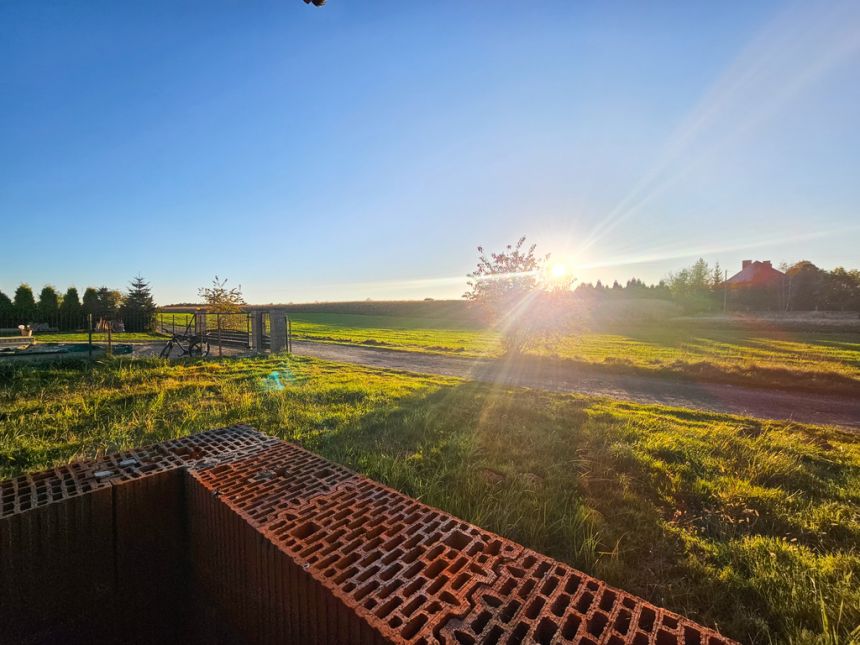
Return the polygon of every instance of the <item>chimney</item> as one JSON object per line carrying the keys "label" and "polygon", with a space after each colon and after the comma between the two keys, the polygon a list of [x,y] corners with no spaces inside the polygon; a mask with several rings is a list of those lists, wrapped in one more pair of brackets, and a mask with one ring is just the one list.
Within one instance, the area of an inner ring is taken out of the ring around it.
{"label": "chimney", "polygon": [[745,269],[751,265],[752,261],[750,260],[742,260],[742,269]]}

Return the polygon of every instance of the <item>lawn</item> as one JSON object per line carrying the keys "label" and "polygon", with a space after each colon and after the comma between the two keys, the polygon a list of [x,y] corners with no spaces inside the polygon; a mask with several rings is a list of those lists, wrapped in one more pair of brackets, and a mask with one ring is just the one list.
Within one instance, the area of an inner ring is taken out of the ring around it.
{"label": "lawn", "polygon": [[[598,331],[589,330],[540,341],[527,351],[532,354],[615,371],[633,372],[749,385],[860,394],[860,338],[856,333],[817,331],[746,330],[665,321],[661,323],[614,324]],[[409,317],[291,313],[294,337],[298,339],[378,346],[404,350],[441,353],[475,357],[497,357],[502,351],[498,332],[489,329]]]}
{"label": "lawn", "polygon": [[303,358],[273,357],[179,363],[113,359],[95,365],[5,366],[0,371],[0,475],[5,477],[63,462],[241,421],[303,445],[429,503],[523,543],[747,642],[849,642],[849,633],[860,621],[860,441],[856,435],[805,425],[757,421],[722,415],[385,371]]}

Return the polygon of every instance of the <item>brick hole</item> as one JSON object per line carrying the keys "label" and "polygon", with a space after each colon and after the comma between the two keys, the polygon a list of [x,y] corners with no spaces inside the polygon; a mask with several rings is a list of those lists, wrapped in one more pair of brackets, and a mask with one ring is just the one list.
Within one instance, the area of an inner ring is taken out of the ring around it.
{"label": "brick hole", "polygon": [[633,637],[632,645],[650,645],[650,641],[648,637],[644,634],[639,632]]}
{"label": "brick hole", "polygon": [[656,645],[677,645],[678,641],[677,637],[664,629],[660,629],[657,633],[656,640]]}
{"label": "brick hole", "polygon": [[510,622],[520,608],[521,607],[521,603],[515,600],[512,600],[506,605],[500,614],[501,620],[506,623]]}
{"label": "brick hole", "polygon": [[402,551],[400,549],[396,549],[389,552],[380,560],[383,565],[387,565],[399,559],[402,555]]}
{"label": "brick hole", "polygon": [[390,566],[382,572],[379,576],[380,580],[386,581],[390,580],[393,576],[403,568],[403,564],[396,562]]}
{"label": "brick hole", "polygon": [[551,564],[547,562],[542,562],[536,569],[533,576],[537,578],[543,578],[548,571],[551,567]]}
{"label": "brick hole", "polygon": [[508,640],[509,645],[518,645],[522,643],[528,631],[529,626],[525,623],[518,623]]}
{"label": "brick hole", "polygon": [[683,631],[684,637],[684,645],[701,645],[701,636],[700,632],[696,629],[692,628],[688,626],[685,626]]}
{"label": "brick hole", "polygon": [[617,595],[612,590],[607,589],[602,593],[601,601],[599,607],[605,611],[609,612],[613,607],[615,603]]}
{"label": "brick hole", "polygon": [[499,641],[504,633],[501,627],[495,625],[486,636],[483,641],[483,645],[496,645]]}
{"label": "brick hole", "polygon": [[500,594],[504,596],[509,595],[516,586],[516,580],[508,578],[499,589]]}
{"label": "brick hole", "polygon": [[365,601],[364,606],[369,611],[374,609],[378,603],[377,599],[373,597],[370,597]]}
{"label": "brick hole", "polygon": [[486,569],[472,562],[469,566],[469,571],[474,575],[483,576],[488,574]]}
{"label": "brick hole", "polygon": [[560,617],[562,616],[569,605],[571,600],[570,596],[564,594],[560,594],[555,600],[552,604],[550,609],[553,614]]}
{"label": "brick hole", "polygon": [[586,613],[588,609],[591,605],[594,597],[591,593],[585,591],[579,599],[576,606],[577,610],[582,613]]}
{"label": "brick hole", "polygon": [[502,602],[499,598],[485,593],[482,597],[483,602],[491,607],[496,608],[501,606]]}
{"label": "brick hole", "polygon": [[296,528],[289,534],[298,539],[304,540],[320,530],[321,527],[311,521],[309,521]]}
{"label": "brick hole", "polygon": [[470,544],[471,540],[466,534],[458,530],[453,530],[444,540],[444,544],[458,551],[461,551]]}
{"label": "brick hole", "polygon": [[625,640],[616,635],[610,635],[609,639],[606,641],[606,645],[625,645]]}
{"label": "brick hole", "polygon": [[402,619],[398,616],[393,616],[388,622],[389,626],[393,629],[396,629],[402,625],[403,623]]}
{"label": "brick hole", "polygon": [[330,477],[335,474],[333,471],[327,468],[314,472],[314,476],[320,479],[324,479]]}
{"label": "brick hole", "polygon": [[571,575],[566,582],[564,590],[567,594],[573,595],[578,589],[582,580],[577,575]]}
{"label": "brick hole", "polygon": [[586,584],[587,588],[593,591],[597,590],[599,586],[598,582],[594,580],[588,580]]}
{"label": "brick hole", "polygon": [[374,575],[380,570],[380,566],[373,566],[372,568],[366,569],[356,576],[355,580],[358,584],[364,582]]}
{"label": "brick hole", "polygon": [[507,568],[508,570],[514,577],[521,578],[525,577],[526,571],[518,567],[513,566],[509,565]]}
{"label": "brick hole", "polygon": [[426,579],[422,577],[415,577],[403,590],[403,594],[408,597],[414,593],[426,583]]}
{"label": "brick hole", "polygon": [[662,618],[662,625],[670,629],[676,629],[678,626],[678,622],[677,618],[671,616],[663,613]]}
{"label": "brick hole", "polygon": [[439,596],[440,600],[446,604],[453,605],[457,604],[457,598],[451,592],[447,591],[442,591]]}
{"label": "brick hole", "polygon": [[451,583],[451,589],[458,590],[465,585],[466,582],[470,579],[470,575],[467,573],[462,573],[454,579]]}
{"label": "brick hole", "polygon": [[530,619],[535,619],[540,613],[545,604],[545,599],[538,597],[533,600],[529,605],[526,610],[526,617]]}
{"label": "brick hole", "polygon": [[587,631],[591,634],[599,637],[602,633],[609,619],[604,614],[596,612],[587,622]]}
{"label": "brick hole", "polygon": [[520,589],[518,593],[519,596],[525,599],[534,588],[536,585],[535,581],[530,579],[525,582]]}
{"label": "brick hole", "polygon": [[444,560],[440,559],[431,563],[426,569],[425,574],[428,578],[434,578],[440,574],[445,568],[448,563]]}
{"label": "brick hole", "polygon": [[541,589],[541,594],[548,596],[557,588],[559,582],[557,578],[553,577],[548,577],[544,583]]}
{"label": "brick hole", "polygon": [[423,595],[419,595],[414,598],[407,604],[403,608],[401,612],[405,617],[409,617],[412,614],[426,601],[426,597]]}
{"label": "brick hole", "polygon": [[467,558],[461,557],[455,561],[448,567],[448,571],[450,574],[454,574],[464,567],[468,562]]}
{"label": "brick hole", "polygon": [[381,601],[389,597],[396,589],[400,587],[403,583],[402,579],[396,579],[387,585],[377,594]]}
{"label": "brick hole", "polygon": [[474,645],[476,642],[475,638],[468,634],[459,630],[453,632],[454,640],[458,643],[462,645]]}
{"label": "brick hole", "polygon": [[557,624],[550,619],[545,617],[538,624],[535,634],[535,638],[536,642],[542,645],[549,645],[558,628]]}
{"label": "brick hole", "polygon": [[[420,547],[414,547],[403,555],[402,560],[404,563],[409,564],[417,560],[423,551]],[[403,545],[405,548],[406,544]]]}
{"label": "brick hole", "polygon": [[626,634],[629,628],[631,619],[631,615],[629,611],[625,609],[620,609],[618,614],[614,622],[614,629],[622,634]]}
{"label": "brick hole", "polygon": [[479,634],[483,631],[492,616],[490,612],[486,611],[482,611],[470,625],[471,628],[474,633]]}
{"label": "brick hole", "polygon": [[401,632],[401,636],[405,639],[410,639],[416,635],[427,621],[427,617],[420,613],[419,615],[410,620],[404,627]]}
{"label": "brick hole", "polygon": [[449,576],[443,575],[435,578],[428,587],[428,593],[433,594],[437,592],[445,586],[449,580]]}
{"label": "brick hole", "polygon": [[647,607],[643,607],[641,611],[638,623],[640,628],[644,631],[648,632],[652,630],[653,628],[656,615],[654,611]]}
{"label": "brick hole", "polygon": [[442,609],[442,605],[437,601],[433,601],[428,605],[426,609],[429,614],[433,614],[438,612]]}
{"label": "brick hole", "polygon": [[427,560],[433,560],[442,554],[444,550],[444,546],[441,544],[437,544],[427,552],[426,557]]}
{"label": "brick hole", "polygon": [[377,617],[381,619],[385,619],[393,610],[402,603],[402,599],[398,596],[394,596],[386,602],[379,607],[375,613]]}
{"label": "brick hole", "polygon": [[423,564],[419,562],[413,562],[402,574],[405,579],[410,579],[419,572],[423,569]]}
{"label": "brick hole", "polygon": [[379,587],[379,582],[372,580],[366,584],[355,592],[355,600],[360,601],[364,598],[370,593]]}
{"label": "brick hole", "polygon": [[484,553],[495,556],[500,554],[501,549],[501,540],[493,540],[484,547]]}

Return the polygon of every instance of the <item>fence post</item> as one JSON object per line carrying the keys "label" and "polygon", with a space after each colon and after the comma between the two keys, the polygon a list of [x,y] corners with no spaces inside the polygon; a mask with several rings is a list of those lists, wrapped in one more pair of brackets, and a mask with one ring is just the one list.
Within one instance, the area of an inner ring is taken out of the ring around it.
{"label": "fence post", "polygon": [[108,338],[108,352],[107,350],[108,355],[112,355],[112,320],[108,322],[107,326]]}
{"label": "fence post", "polygon": [[287,330],[287,350],[289,354],[292,354],[292,337],[291,320],[288,315],[286,318]]}
{"label": "fence post", "polygon": [[216,313],[216,321],[218,328],[218,353],[219,357],[222,357],[222,334],[221,330],[222,326],[222,322],[220,317],[221,313]]}
{"label": "fence post", "polygon": [[263,352],[264,323],[263,312],[258,310],[253,311],[252,325],[252,329],[254,352],[258,354]]}
{"label": "fence post", "polygon": [[92,350],[93,346],[92,343],[92,339],[93,317],[91,312],[87,316],[88,338],[88,347],[89,359],[92,360]]}
{"label": "fence post", "polygon": [[274,309],[269,311],[270,323],[270,347],[272,355],[286,350],[286,317],[283,310]]}

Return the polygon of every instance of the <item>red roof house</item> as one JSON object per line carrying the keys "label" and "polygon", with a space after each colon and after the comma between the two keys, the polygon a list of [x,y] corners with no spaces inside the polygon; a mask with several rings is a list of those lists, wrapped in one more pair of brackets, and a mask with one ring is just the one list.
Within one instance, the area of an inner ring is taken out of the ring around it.
{"label": "red roof house", "polygon": [[762,261],[742,260],[742,270],[726,280],[726,285],[730,287],[769,287],[781,285],[785,277],[784,273],[772,267],[771,261]]}

